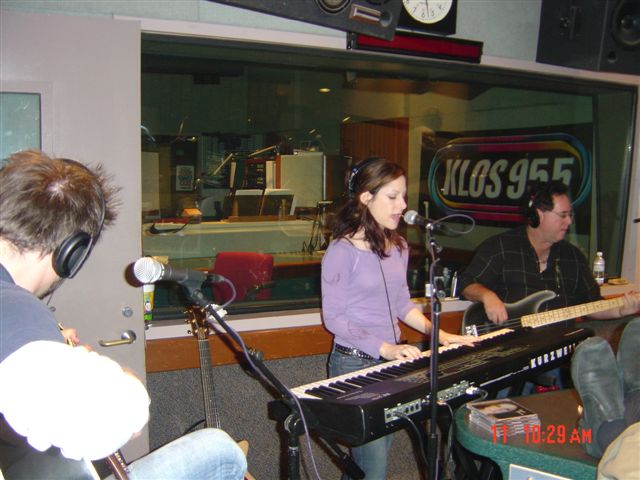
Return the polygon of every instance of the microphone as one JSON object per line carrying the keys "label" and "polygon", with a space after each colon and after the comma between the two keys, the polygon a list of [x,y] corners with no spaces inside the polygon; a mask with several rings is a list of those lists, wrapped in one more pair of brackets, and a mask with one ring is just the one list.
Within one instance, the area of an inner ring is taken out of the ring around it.
{"label": "microphone", "polygon": [[151,257],[142,257],[135,262],[133,268],[134,274],[138,281],[144,284],[151,284],[160,281],[173,281],[182,284],[202,284],[205,280],[210,279],[214,282],[222,282],[226,278],[220,275],[210,274],[195,270],[174,268],[167,264],[163,264]]}
{"label": "microphone", "polygon": [[403,218],[407,224],[412,225],[416,225],[426,227],[431,230],[438,231],[446,235],[454,236],[462,234],[460,232],[456,231],[447,226],[442,223],[427,218],[420,215],[414,210],[410,210],[405,213]]}
{"label": "microphone", "polygon": [[433,221],[418,214],[418,212],[414,210],[408,210],[404,215],[404,219],[407,224],[412,225],[424,226],[433,225]]}

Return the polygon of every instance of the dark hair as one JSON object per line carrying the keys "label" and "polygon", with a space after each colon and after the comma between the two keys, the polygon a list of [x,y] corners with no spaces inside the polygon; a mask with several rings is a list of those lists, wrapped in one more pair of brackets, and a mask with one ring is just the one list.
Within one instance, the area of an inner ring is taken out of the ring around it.
{"label": "dark hair", "polygon": [[553,210],[554,206],[554,202],[553,197],[559,195],[565,195],[569,196],[569,188],[563,183],[559,181],[552,181],[547,183],[538,182],[531,185],[530,194],[530,199],[533,207],[545,211]]}
{"label": "dark hair", "polygon": [[558,196],[565,195],[570,197],[569,187],[560,181],[553,181],[549,182],[533,182],[528,187],[527,203],[524,207],[524,212],[528,222],[534,228],[539,225],[539,218],[537,210],[546,211],[551,211],[554,207],[554,196]]}
{"label": "dark hair", "polygon": [[405,170],[399,165],[384,158],[378,157],[371,157],[360,162],[350,170],[346,180],[346,185],[349,195],[340,207],[333,220],[332,231],[334,239],[343,238],[353,235],[362,228],[364,229],[364,238],[369,244],[372,250],[381,258],[389,256],[386,251],[388,242],[400,249],[405,248],[405,243],[402,237],[394,230],[389,230],[380,226],[370,213],[366,205],[361,202],[359,198],[362,193],[369,192],[374,196],[386,184],[402,176],[406,176]]}
{"label": "dark hair", "polygon": [[111,224],[116,216],[116,196],[118,189],[109,185],[101,166],[90,169],[77,161],[61,158],[51,158],[41,151],[29,150],[12,155],[5,166],[0,170],[0,237],[12,243],[19,252],[36,251],[46,254],[53,252],[64,240],[80,232],[86,232],[97,240],[102,227]]}

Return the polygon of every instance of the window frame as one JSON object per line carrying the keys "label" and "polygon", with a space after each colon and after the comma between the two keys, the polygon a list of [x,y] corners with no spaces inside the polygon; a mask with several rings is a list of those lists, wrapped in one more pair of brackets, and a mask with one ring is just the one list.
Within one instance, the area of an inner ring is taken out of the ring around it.
{"label": "window frame", "polygon": [[[589,72],[585,74],[578,75],[577,79],[571,76],[575,71],[558,67],[544,66],[522,62],[495,62],[491,64],[484,64],[484,58],[482,64],[476,67],[494,78],[496,83],[502,81],[505,74],[510,78],[518,77],[536,79],[544,75],[545,85],[552,85],[557,89],[575,92],[575,87],[595,90],[593,95],[597,94],[598,89],[607,90],[612,87],[618,88],[627,84],[625,76]],[[279,44],[265,42],[253,43],[246,41],[239,41],[235,38],[208,38],[200,35],[199,41],[233,47],[239,46],[243,47],[254,48],[259,51],[269,51],[285,54],[293,50],[302,52],[307,49],[315,54],[333,59],[337,58],[345,60],[351,53],[336,47],[336,39],[331,39],[329,48],[321,44],[315,44],[313,49],[304,43],[295,45]],[[359,61],[365,64],[381,59],[388,61],[392,64],[396,62],[411,66],[417,69],[424,69],[427,65],[436,68],[450,68],[456,71],[463,71],[471,67],[466,64],[460,65],[450,62],[445,62],[420,58],[406,57],[399,58],[393,55],[364,52],[357,52],[362,57]],[[628,171],[626,188],[629,193],[633,178],[632,173],[634,166],[632,161],[628,161]],[[634,91],[636,103],[636,112],[634,112],[634,121],[629,127],[630,131],[639,129],[635,123],[637,116],[638,88]],[[629,236],[627,227],[619,238],[625,239]],[[634,150],[629,150],[629,160],[637,149],[637,138]],[[274,311],[270,310],[266,312],[258,312],[259,315],[272,315]],[[623,256],[628,247],[626,241],[620,240],[624,247]],[[630,217],[628,202],[626,206],[627,212],[625,217]],[[147,35],[153,37],[159,32],[153,32]],[[157,38],[166,38],[166,32]],[[624,80],[621,82],[613,81],[610,77],[614,77],[614,80]],[[539,70],[549,70],[549,73],[541,72]],[[194,40],[190,37],[188,41]]]}

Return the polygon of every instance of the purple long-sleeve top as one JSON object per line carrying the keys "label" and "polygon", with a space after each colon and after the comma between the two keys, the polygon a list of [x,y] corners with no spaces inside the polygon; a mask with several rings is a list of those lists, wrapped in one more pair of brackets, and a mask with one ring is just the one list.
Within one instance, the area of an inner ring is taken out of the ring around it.
{"label": "purple long-sleeve top", "polygon": [[376,358],[380,356],[379,349],[383,342],[394,344],[401,337],[397,319],[403,319],[416,306],[411,302],[406,277],[409,254],[408,248],[404,248],[401,253],[396,247],[391,249],[389,257],[381,259],[373,252],[358,249],[346,239],[339,239],[331,242],[322,260],[322,310],[324,326],[334,335],[334,342],[347,347],[355,347]]}

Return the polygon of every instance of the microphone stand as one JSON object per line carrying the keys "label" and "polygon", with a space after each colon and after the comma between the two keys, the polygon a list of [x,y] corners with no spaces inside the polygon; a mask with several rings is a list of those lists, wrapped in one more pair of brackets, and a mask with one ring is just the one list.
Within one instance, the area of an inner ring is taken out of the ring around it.
{"label": "microphone stand", "polygon": [[439,260],[436,255],[441,249],[433,237],[434,224],[429,222],[426,226],[426,245],[427,251],[431,258],[431,263],[429,271],[429,281],[431,285],[430,312],[431,319],[430,352],[431,350],[429,371],[430,379],[430,426],[427,438],[427,456],[430,473],[428,478],[432,480],[439,480],[439,473],[438,454],[439,436],[437,428],[438,404],[438,359],[440,315],[441,311],[440,292],[441,284],[435,282],[435,268]]}
{"label": "microphone stand", "polygon": [[[284,402],[292,412],[285,418],[284,425],[285,429],[288,433],[288,480],[300,480],[300,453],[299,436],[305,433],[305,429],[314,430],[319,433],[319,423],[315,415],[301,404],[297,400],[287,387],[269,370],[262,360],[263,353],[252,349],[246,349],[244,342],[235,330],[231,328],[218,312],[213,304],[205,297],[200,288],[202,283],[194,279],[181,282],[192,300],[212,315],[244,353],[251,367],[278,390]],[[323,435],[323,439],[339,458],[348,475],[356,479],[363,479],[365,475],[352,458],[341,450],[337,443]]]}

